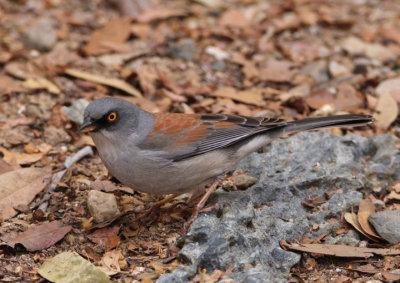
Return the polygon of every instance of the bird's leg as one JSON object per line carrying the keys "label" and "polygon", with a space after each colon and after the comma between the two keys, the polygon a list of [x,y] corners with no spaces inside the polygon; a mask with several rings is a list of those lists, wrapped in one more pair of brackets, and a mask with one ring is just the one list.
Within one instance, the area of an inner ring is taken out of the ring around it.
{"label": "bird's leg", "polygon": [[167,203],[174,199],[180,195],[182,194],[174,194],[161,200],[157,202],[150,208],[143,213],[134,220],[137,221],[149,215],[162,206]]}
{"label": "bird's leg", "polygon": [[217,189],[218,185],[220,182],[221,181],[217,180],[208,188],[207,187],[206,192],[201,199],[194,208],[194,209],[191,216],[188,221],[185,222],[184,227],[187,230],[195,219],[196,219],[198,215],[201,211],[209,198],[213,192]]}

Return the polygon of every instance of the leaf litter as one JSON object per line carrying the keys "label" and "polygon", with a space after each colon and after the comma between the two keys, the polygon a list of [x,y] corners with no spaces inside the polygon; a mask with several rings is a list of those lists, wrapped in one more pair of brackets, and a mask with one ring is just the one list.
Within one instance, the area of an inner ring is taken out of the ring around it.
{"label": "leaf litter", "polygon": [[[22,179],[31,184],[14,186],[17,194],[23,195],[23,202],[2,203],[10,216],[2,219],[0,230],[1,234],[19,233],[29,227],[57,221],[73,227],[65,237],[52,246],[36,252],[41,259],[48,259],[69,250],[75,250],[98,265],[107,252],[107,263],[114,274],[111,280],[153,280],[177,266],[177,238],[183,234],[182,223],[189,213],[182,201],[178,200],[167,206],[157,215],[152,215],[146,224],[123,222],[119,232],[103,230],[113,226],[87,232],[84,225],[91,222],[86,203],[88,190],[95,188],[115,195],[122,211],[139,215],[160,197],[125,190],[109,178],[98,156],[80,160],[67,167],[65,161],[92,141],[78,135],[78,123],[63,114],[63,109],[81,98],[89,102],[107,94],[122,97],[148,110],[157,112],[218,113],[279,116],[292,120],[310,116],[346,113],[369,113],[377,119],[377,125],[360,134],[385,133],[397,134],[399,93],[397,65],[400,37],[395,15],[400,9],[390,1],[379,7],[355,1],[332,3],[305,1],[234,1],[229,4],[223,1],[174,1],[168,4],[157,0],[145,4],[140,0],[119,0],[110,5],[93,5],[80,2],[47,1],[45,6],[33,1],[0,1],[0,31],[3,41],[0,47],[0,64],[4,69],[0,74],[0,148],[0,179],[12,173],[12,184],[20,184],[15,172],[26,172]],[[28,48],[41,42],[31,42],[25,47],[19,36],[45,15],[52,18],[57,36],[55,45],[48,53]],[[300,278],[318,278],[328,274],[343,281],[358,277],[350,271],[339,276],[334,270],[342,263],[336,258],[336,267],[322,262],[320,258],[307,258],[304,270],[300,263],[291,274]],[[31,273],[17,273],[10,264],[0,268],[6,281],[40,280],[35,272],[40,265],[33,252],[21,255],[5,254],[6,260],[14,260]],[[345,219],[367,237],[369,245],[387,246],[369,225],[367,219],[372,211],[370,202],[367,206],[361,205],[357,213],[344,213]],[[399,191],[392,189],[380,196],[385,205],[376,210],[399,209]],[[214,282],[227,275],[220,270],[209,274],[200,270],[193,280]],[[50,189],[43,193],[45,176],[31,174],[48,169],[57,171]],[[396,264],[399,256],[387,256],[376,269],[382,272],[398,268]],[[313,196],[303,203],[314,210],[320,209],[325,198]],[[338,235],[348,234],[351,228],[343,221],[343,227],[334,231]],[[319,235],[314,243],[322,243],[327,235]],[[195,51],[186,48],[189,39]],[[172,53],[170,46],[177,47]],[[360,269],[355,263],[354,270]]]}

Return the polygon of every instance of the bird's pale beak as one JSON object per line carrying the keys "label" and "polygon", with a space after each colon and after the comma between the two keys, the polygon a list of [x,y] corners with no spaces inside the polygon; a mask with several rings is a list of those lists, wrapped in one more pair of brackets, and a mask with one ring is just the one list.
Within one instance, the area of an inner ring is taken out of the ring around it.
{"label": "bird's pale beak", "polygon": [[92,121],[88,120],[89,121],[84,121],[80,128],[79,129],[80,132],[82,133],[86,133],[91,132],[96,130],[96,125],[94,125]]}

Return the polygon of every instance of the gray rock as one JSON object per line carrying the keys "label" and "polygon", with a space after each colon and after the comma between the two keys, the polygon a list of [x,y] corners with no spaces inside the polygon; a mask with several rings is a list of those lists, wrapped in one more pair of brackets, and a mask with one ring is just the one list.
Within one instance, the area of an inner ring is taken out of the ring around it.
{"label": "gray rock", "polygon": [[225,70],[226,69],[226,65],[224,61],[222,60],[217,60],[213,63],[212,68],[212,70],[215,71],[221,71],[221,72]]}
{"label": "gray rock", "polygon": [[55,44],[57,39],[57,35],[55,27],[55,20],[48,18],[43,18],[38,21],[37,24],[28,29],[22,36],[22,41],[26,48],[31,48],[36,49],[40,51],[48,51],[52,49]]}
{"label": "gray rock", "polygon": [[301,71],[302,74],[312,77],[315,81],[317,83],[321,83],[327,81],[329,78],[328,63],[324,60],[320,60],[308,64],[303,67]]}
{"label": "gray rock", "polygon": [[191,39],[186,39],[181,42],[171,45],[169,51],[172,57],[174,58],[178,58],[186,60],[192,60],[194,56],[196,47],[196,42]]}
{"label": "gray rock", "polygon": [[83,123],[83,119],[84,111],[86,107],[89,103],[87,100],[83,99],[79,99],[75,101],[71,106],[67,107],[64,106],[63,108],[69,119],[77,123],[77,124],[81,124]]}
{"label": "gray rock", "polygon": [[94,190],[90,190],[88,196],[88,202],[87,202],[90,213],[94,219],[96,223],[103,223],[113,219],[121,214],[120,213],[115,196],[111,193],[105,193]]}
{"label": "gray rock", "polygon": [[235,186],[239,189],[246,189],[251,186],[255,184],[257,182],[257,178],[254,177],[246,174],[241,174],[243,175],[238,175],[234,180],[233,182]]}
{"label": "gray rock", "polygon": [[44,128],[44,139],[50,144],[55,145],[63,143],[67,143],[71,141],[72,140],[71,136],[70,136],[62,129],[57,128],[53,126],[49,126]]}
{"label": "gray rock", "polygon": [[335,237],[329,236],[326,238],[325,243],[326,244],[344,245],[351,246],[355,247],[359,245],[360,241],[359,233],[353,230],[349,230],[348,233],[344,234],[341,234]]}
{"label": "gray rock", "polygon": [[[238,282],[285,282],[291,267],[299,262],[300,254],[282,250],[278,242],[283,239],[293,241],[307,234],[313,224],[318,224],[318,229],[307,236],[314,238],[323,233],[332,233],[341,226],[337,223],[326,222],[332,218],[340,219],[341,211],[350,211],[352,204],[357,205],[362,198],[362,194],[356,190],[363,188],[371,191],[374,186],[385,184],[400,178],[400,153],[395,147],[396,138],[386,135],[378,135],[368,139],[354,134],[341,137],[322,131],[318,132],[300,133],[290,138],[277,140],[267,146],[267,153],[255,153],[247,157],[239,164],[237,172],[244,172],[258,179],[257,183],[245,191],[236,191],[226,192],[220,189],[212,195],[209,206],[217,202],[221,210],[201,214],[193,223],[183,240],[183,247],[179,254],[179,259],[187,264],[168,274],[163,274],[158,282],[187,282],[201,269],[206,269],[210,273],[217,269],[225,271],[233,265],[233,272],[226,277]],[[324,191],[340,189],[344,191],[334,195],[316,210],[301,206],[301,201],[310,195],[324,196]],[[359,241],[356,233],[351,232],[328,240],[332,242],[339,242],[358,245]]]}
{"label": "gray rock", "polygon": [[368,219],[375,229],[380,236],[387,240],[390,244],[395,244],[400,242],[400,210],[395,210],[391,211],[387,210],[373,214],[371,214]]}

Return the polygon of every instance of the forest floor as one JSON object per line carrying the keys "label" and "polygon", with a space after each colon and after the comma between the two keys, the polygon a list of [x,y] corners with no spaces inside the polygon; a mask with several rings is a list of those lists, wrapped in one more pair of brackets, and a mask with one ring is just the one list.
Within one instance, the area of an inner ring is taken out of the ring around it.
{"label": "forest floor", "polygon": [[[138,222],[131,222],[142,212],[163,197],[135,192],[107,176],[108,172],[96,154],[77,160],[58,181],[48,179],[65,168],[67,158],[74,157],[82,148],[91,149],[92,140],[78,131],[83,107],[94,99],[106,96],[122,97],[151,112],[218,113],[280,117],[289,120],[346,113],[361,113],[374,115],[377,120],[372,127],[348,130],[332,129],[333,133],[340,135],[350,132],[366,136],[381,132],[399,136],[398,107],[400,100],[400,3],[396,1],[362,0],[319,1],[195,0],[191,1],[97,0],[82,1],[38,0],[0,0],[0,207],[1,212],[0,280],[7,282],[44,280],[37,272],[43,262],[65,251],[74,251],[100,268],[116,282],[151,281],[178,266],[179,239],[185,232],[182,225],[191,212],[183,200],[176,200],[158,213]],[[388,281],[394,278],[380,271],[400,269],[400,256],[376,257],[367,263],[373,267],[364,271],[358,268],[354,258],[323,257],[306,254],[301,264],[292,269],[289,282],[322,282],[328,278],[333,282],[365,282],[372,279]],[[91,189],[112,193],[116,198],[119,211],[126,214],[111,224],[95,224],[88,208],[88,193]],[[400,188],[376,188],[369,198],[384,200],[387,209],[399,209]],[[220,278],[205,275],[201,270],[193,281],[214,282]],[[390,192],[399,198],[386,199]],[[49,192],[50,182],[55,190]],[[337,269],[345,270],[339,276]]]}

